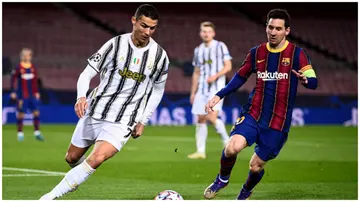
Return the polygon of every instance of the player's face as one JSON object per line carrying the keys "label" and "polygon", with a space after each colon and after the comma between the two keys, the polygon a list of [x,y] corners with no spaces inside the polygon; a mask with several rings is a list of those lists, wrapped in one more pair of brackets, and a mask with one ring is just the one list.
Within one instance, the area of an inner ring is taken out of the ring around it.
{"label": "player's face", "polygon": [[285,21],[282,19],[274,19],[270,18],[267,24],[266,30],[268,41],[271,47],[277,47],[280,43],[286,39],[286,37],[290,32],[290,28],[289,26],[286,30],[285,25]]}
{"label": "player's face", "polygon": [[22,58],[21,58],[23,62],[31,62],[32,56],[32,52],[30,51],[26,51],[28,50],[22,52]]}
{"label": "player's face", "polygon": [[212,40],[215,36],[215,32],[213,28],[211,27],[206,26],[206,28],[204,25],[202,28],[201,26],[200,33],[200,38],[201,38],[203,42],[208,42]]}
{"label": "player's face", "polygon": [[143,16],[141,16],[137,21],[135,17],[132,17],[133,31],[135,39],[139,41],[141,43],[147,43],[154,32],[155,32],[158,21],[159,20],[154,20],[150,18]]}

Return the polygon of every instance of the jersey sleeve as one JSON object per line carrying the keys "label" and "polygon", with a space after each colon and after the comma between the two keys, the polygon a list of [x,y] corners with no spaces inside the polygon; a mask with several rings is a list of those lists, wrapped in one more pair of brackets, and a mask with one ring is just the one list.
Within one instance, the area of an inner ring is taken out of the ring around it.
{"label": "jersey sleeve", "polygon": [[250,51],[247,55],[240,68],[238,71],[238,74],[242,77],[246,79],[251,75],[252,71],[251,53]]}
{"label": "jersey sleeve", "polygon": [[232,58],[228,49],[226,45],[222,42],[221,41],[220,47],[224,62],[226,60],[231,60]]}
{"label": "jersey sleeve", "polygon": [[313,68],[309,57],[303,49],[301,49],[299,56],[299,72],[303,73],[306,77],[316,77],[316,76],[315,72]]}
{"label": "jersey sleeve", "polygon": [[163,60],[162,65],[159,71],[158,75],[155,80],[155,83],[160,83],[165,82],[168,76],[169,63],[170,65],[169,59],[166,53],[165,52],[165,56]]}
{"label": "jersey sleeve", "polygon": [[114,38],[113,38],[108,41],[95,53],[92,56],[87,59],[88,63],[96,72],[100,72],[102,69],[104,67],[112,60],[114,56],[113,57],[114,41],[115,41]]}
{"label": "jersey sleeve", "polygon": [[194,49],[194,54],[192,64],[194,67],[199,67],[200,66],[199,57],[199,48],[198,47]]}

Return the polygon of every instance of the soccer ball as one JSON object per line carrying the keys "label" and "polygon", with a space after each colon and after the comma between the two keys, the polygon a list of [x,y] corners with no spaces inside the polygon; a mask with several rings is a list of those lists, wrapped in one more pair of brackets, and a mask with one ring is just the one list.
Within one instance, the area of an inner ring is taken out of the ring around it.
{"label": "soccer ball", "polygon": [[166,190],[161,192],[155,197],[154,201],[155,200],[183,200],[182,196],[178,193],[176,191],[170,190]]}

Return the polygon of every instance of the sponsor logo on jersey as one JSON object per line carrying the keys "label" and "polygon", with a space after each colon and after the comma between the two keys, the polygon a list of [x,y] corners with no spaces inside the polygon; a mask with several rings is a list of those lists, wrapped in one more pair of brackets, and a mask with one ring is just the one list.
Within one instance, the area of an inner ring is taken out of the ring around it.
{"label": "sponsor logo on jersey", "polygon": [[125,77],[129,79],[132,79],[139,82],[143,82],[145,80],[146,76],[147,75],[141,74],[137,73],[139,72],[134,72],[130,70],[127,67],[122,70],[119,70],[119,72],[120,76]]}
{"label": "sponsor logo on jersey", "polygon": [[271,81],[284,79],[288,79],[288,73],[271,72],[266,71],[264,72],[257,71],[257,78],[259,78],[263,80],[264,81]]}
{"label": "sponsor logo on jersey", "polygon": [[202,65],[207,64],[211,65],[212,64],[212,60],[211,59],[210,60],[206,60],[202,63],[204,64]]}
{"label": "sponsor logo on jersey", "polygon": [[26,73],[21,75],[22,79],[29,80],[33,79],[35,75],[32,73]]}

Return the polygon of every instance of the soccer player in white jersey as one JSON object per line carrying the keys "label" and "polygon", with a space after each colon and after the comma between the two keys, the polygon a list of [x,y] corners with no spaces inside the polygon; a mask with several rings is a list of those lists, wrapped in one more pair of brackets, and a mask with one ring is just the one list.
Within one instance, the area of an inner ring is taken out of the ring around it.
{"label": "soccer player in white jersey", "polygon": [[[169,63],[167,54],[151,37],[157,27],[159,16],[157,11],[152,5],[144,4],[137,9],[135,15],[131,20],[133,27],[132,33],[125,34],[114,37],[104,44],[99,50],[88,59],[88,65],[80,75],[77,86],[78,94],[75,109],[77,115],[80,119],[73,134],[65,159],[72,168],[58,185],[48,193],[41,197],[42,200],[51,200],[60,197],[69,192],[73,191],[91,175],[105,161],[117,154],[131,136],[135,138],[141,136],[148,121],[160,102],[164,92]],[[100,76],[100,84],[90,95],[87,100],[86,95],[90,81],[98,72]],[[94,144],[94,148],[89,156],[85,159],[84,153]]]}
{"label": "soccer player in white jersey", "polygon": [[195,159],[206,159],[205,149],[208,132],[207,127],[207,122],[213,124],[217,132],[221,137],[224,145],[230,140],[224,124],[222,120],[217,117],[222,108],[222,101],[214,108],[215,112],[211,114],[207,114],[204,107],[206,104],[216,92],[224,87],[226,82],[226,73],[230,72],[232,68],[231,57],[227,47],[223,42],[214,39],[215,35],[215,25],[211,22],[202,22],[200,26],[200,37],[203,42],[199,46],[195,48],[193,61],[194,71],[192,78],[192,84],[190,100],[192,107],[192,113],[197,115],[196,136],[196,144],[197,150],[195,153],[188,155],[188,158]]}

